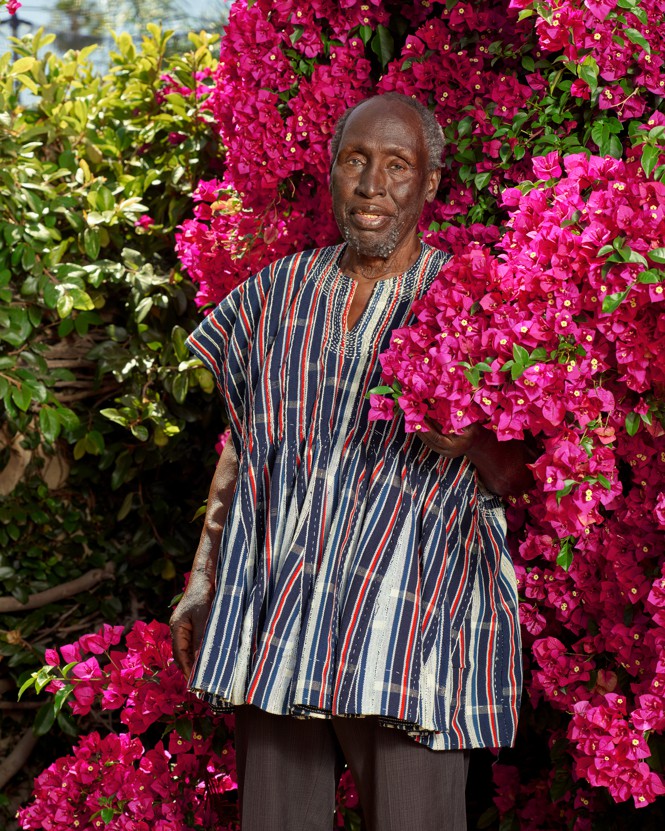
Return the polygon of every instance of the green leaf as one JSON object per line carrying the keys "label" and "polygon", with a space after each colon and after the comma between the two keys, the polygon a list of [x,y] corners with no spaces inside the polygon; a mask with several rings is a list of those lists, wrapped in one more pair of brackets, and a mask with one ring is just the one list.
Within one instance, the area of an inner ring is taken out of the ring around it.
{"label": "green leaf", "polygon": [[665,271],[654,269],[649,269],[639,273],[637,276],[637,282],[640,284],[656,284],[665,280]]}
{"label": "green leaf", "polygon": [[641,46],[644,51],[649,55],[651,52],[651,46],[644,36],[635,28],[627,28],[622,30],[622,34],[633,44]]}
{"label": "green leaf", "polygon": [[33,330],[27,309],[18,307],[10,307],[5,310],[3,317],[8,323],[0,322],[0,339],[5,341],[11,345],[18,348],[23,346],[30,336]]}
{"label": "green leaf", "polygon": [[31,56],[27,56],[16,60],[12,66],[9,74],[12,76],[23,74],[31,70],[37,61],[35,57]]}
{"label": "green leaf", "polygon": [[59,316],[62,318],[69,316],[74,308],[74,301],[72,295],[63,292],[57,301],[56,308]]}
{"label": "green leaf", "polygon": [[603,300],[602,307],[602,313],[609,313],[614,312],[623,301],[629,293],[630,289],[626,289],[625,291],[611,294],[606,296]]}
{"label": "green leaf", "polygon": [[290,36],[291,43],[294,44],[301,38],[304,32],[304,27],[297,25],[293,27],[293,31]]}
{"label": "green leaf", "polygon": [[72,288],[70,291],[70,295],[72,299],[74,310],[90,311],[94,309],[95,307],[94,303],[88,293],[78,288]]}
{"label": "green leaf", "polygon": [[642,255],[635,251],[629,247],[624,247],[619,252],[625,262],[634,263],[638,263],[646,267],[648,264],[646,258]]}
{"label": "green leaf", "polygon": [[139,303],[136,308],[135,316],[138,323],[142,322],[151,310],[153,305],[153,301],[152,297],[144,297]]}
{"label": "green leaf", "polygon": [[596,478],[599,483],[607,490],[611,490],[611,483],[602,473],[598,473]]}
{"label": "green leaf", "polygon": [[215,387],[215,382],[211,372],[205,368],[199,367],[195,369],[195,377],[201,388],[204,392],[209,394],[213,392]]}
{"label": "green leaf", "polygon": [[76,661],[73,661],[68,663],[63,667],[61,669],[61,673],[63,678],[67,678],[70,672],[73,668],[75,666],[80,662]]}
{"label": "green leaf", "polygon": [[77,726],[67,709],[62,709],[57,715],[57,724],[64,733],[75,738],[78,734]]}
{"label": "green leaf", "polygon": [[371,41],[371,49],[377,56],[381,64],[384,69],[394,56],[394,40],[390,31],[384,25],[378,24],[375,34]]}
{"label": "green leaf", "polygon": [[474,177],[474,183],[477,189],[480,190],[484,189],[490,181],[492,175],[491,171],[478,174]]}
{"label": "green leaf", "polygon": [[530,357],[528,351],[523,347],[515,343],[513,346],[513,358],[515,363],[519,364],[523,367],[527,367]]}
{"label": "green leaf", "polygon": [[572,492],[573,488],[577,483],[573,480],[564,480],[564,487],[556,491],[556,496],[557,504],[560,504],[562,498],[568,495]]}
{"label": "green leaf", "polygon": [[58,417],[62,426],[66,430],[74,430],[79,426],[80,422],[78,415],[72,410],[66,407],[59,406],[57,410]]}
{"label": "green leaf", "polygon": [[659,248],[653,249],[647,253],[647,257],[653,261],[660,264],[665,264],[665,247],[661,247]]}
{"label": "green leaf", "polygon": [[599,68],[597,63],[593,57],[589,55],[577,67],[577,73],[579,78],[587,83],[593,93],[596,90]]}
{"label": "green leaf", "polygon": [[51,681],[53,676],[53,667],[47,666],[43,666],[37,673],[35,679],[35,688],[37,693],[40,693],[44,687],[48,685]]}
{"label": "green leaf", "polygon": [[89,227],[84,232],[84,246],[86,254],[92,261],[97,260],[100,252],[101,240],[99,228]]}
{"label": "green leaf", "polygon": [[13,403],[24,412],[26,413],[32,401],[33,391],[26,385],[16,387],[12,387],[12,391],[11,395]]}
{"label": "green leaf", "polygon": [[609,155],[618,159],[622,157],[623,153],[623,147],[619,138],[615,135],[611,135],[605,147],[603,155]]}
{"label": "green leaf", "polygon": [[192,522],[198,518],[206,513],[207,509],[207,504],[202,504],[196,511],[192,518]]}
{"label": "green leaf", "polygon": [[148,440],[149,436],[148,428],[144,425],[140,424],[135,424],[130,426],[131,434],[140,441],[144,442]]}
{"label": "green leaf", "polygon": [[647,177],[651,175],[658,162],[661,152],[660,148],[649,144],[645,144],[642,151],[641,161],[641,165]]}
{"label": "green leaf", "polygon": [[42,736],[49,732],[55,720],[56,714],[54,708],[53,700],[48,700],[38,711],[33,726],[34,733],[38,736]]}
{"label": "green leaf", "polygon": [[189,387],[189,379],[187,373],[179,373],[173,378],[172,389],[173,395],[177,403],[180,404],[184,403]]}
{"label": "green leaf", "polygon": [[175,325],[172,330],[171,337],[176,356],[180,361],[185,360],[189,357],[189,351],[186,345],[188,334],[184,328],[178,325]]}
{"label": "green leaf", "polygon": [[466,116],[457,123],[457,130],[458,138],[460,139],[470,135],[474,124],[473,120],[470,116]]}
{"label": "green leaf", "polygon": [[101,809],[100,814],[102,820],[105,824],[109,824],[113,820],[114,816],[114,810],[109,807],[105,807]]}
{"label": "green leaf", "polygon": [[621,157],[623,149],[620,141],[616,134],[621,131],[621,126],[617,119],[611,118],[603,118],[598,120],[593,124],[591,134],[593,140],[598,146],[600,155],[611,155],[617,158]]}
{"label": "green leaf", "polygon": [[367,45],[371,38],[373,33],[371,27],[363,25],[358,28],[358,32],[364,44]]}
{"label": "green leaf", "polygon": [[65,702],[71,693],[74,688],[70,685],[66,685],[57,691],[54,697],[53,703],[54,713],[57,716]]}
{"label": "green leaf", "polygon": [[478,388],[480,381],[480,372],[477,367],[473,367],[475,368],[465,370],[464,374],[467,379],[474,388]]}
{"label": "green leaf", "polygon": [[92,455],[99,455],[105,450],[105,441],[103,436],[98,430],[91,430],[85,435],[84,440],[85,451]]}
{"label": "green leaf", "polygon": [[574,555],[574,551],[570,537],[561,540],[560,549],[557,557],[556,562],[564,571],[568,571],[573,561]]}
{"label": "green leaf", "polygon": [[129,421],[128,415],[121,413],[118,409],[112,408],[106,408],[101,410],[100,409],[100,414],[113,422],[118,424],[122,426],[127,426]]}
{"label": "green leaf", "polygon": [[122,521],[128,515],[131,510],[133,505],[134,492],[129,492],[125,497],[121,506],[117,514],[118,521]]}
{"label": "green leaf", "polygon": [[631,412],[626,415],[625,422],[626,431],[630,437],[635,435],[640,427],[641,421],[639,414]]}
{"label": "green leaf", "polygon": [[591,131],[591,139],[597,144],[599,148],[605,143],[610,134],[607,125],[606,119],[602,119],[594,122]]}
{"label": "green leaf", "polygon": [[42,407],[39,412],[39,417],[40,429],[44,437],[48,443],[53,443],[57,438],[60,433],[61,423],[57,411],[49,407]]}
{"label": "green leaf", "polygon": [[497,821],[499,816],[497,807],[493,805],[485,811],[478,820],[475,827],[482,831],[495,827]]}
{"label": "green leaf", "polygon": [[368,399],[371,394],[380,395],[393,395],[394,391],[392,386],[383,385],[372,388],[367,394],[366,396]]}
{"label": "green leaf", "polygon": [[29,678],[23,683],[18,692],[17,700],[20,700],[24,692],[34,686],[36,681],[37,673],[33,672]]}
{"label": "green leaf", "polygon": [[193,726],[191,718],[185,717],[176,718],[175,728],[179,736],[186,741],[192,741]]}
{"label": "green leaf", "polygon": [[102,212],[113,211],[115,207],[115,200],[111,191],[107,188],[102,186],[95,193],[97,198],[96,201],[96,208]]}

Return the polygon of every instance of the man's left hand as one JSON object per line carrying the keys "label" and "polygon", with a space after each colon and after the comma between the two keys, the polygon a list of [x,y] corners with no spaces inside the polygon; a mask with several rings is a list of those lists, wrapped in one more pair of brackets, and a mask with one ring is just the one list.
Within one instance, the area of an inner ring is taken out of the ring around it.
{"label": "man's left hand", "polygon": [[477,423],[465,427],[461,434],[443,434],[436,422],[426,417],[427,432],[421,430],[418,434],[423,442],[428,448],[446,458],[455,458],[465,455],[475,467],[481,482],[492,492],[502,496],[519,495],[533,486],[533,476],[527,465],[535,460],[539,453],[528,446],[524,441],[512,440],[499,442],[494,432]]}
{"label": "man's left hand", "polygon": [[441,432],[437,424],[430,419],[426,419],[427,432],[419,431],[418,435],[426,446],[432,450],[447,458],[456,458],[467,454],[481,439],[481,433],[485,432],[478,422],[465,427],[461,434],[445,434]]}

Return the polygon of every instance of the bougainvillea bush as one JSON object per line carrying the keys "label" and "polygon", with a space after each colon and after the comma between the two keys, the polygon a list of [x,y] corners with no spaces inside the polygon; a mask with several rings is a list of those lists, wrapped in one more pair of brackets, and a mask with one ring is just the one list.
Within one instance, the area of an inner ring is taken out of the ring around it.
{"label": "bougainvillea bush", "polygon": [[[236,770],[232,716],[212,716],[208,706],[187,692],[185,678],[173,661],[168,625],[162,623],[137,621],[123,639],[124,627],[105,624],[96,633],[84,635],[72,643],[46,650],[44,668],[27,679],[20,693],[34,686],[53,694],[45,709],[51,719],[64,709],[80,719],[94,717],[104,728],[79,736],[70,755],[59,758],[35,780],[33,802],[18,812],[21,828],[50,831],[92,830],[125,831],[182,831],[186,829],[215,829],[219,831],[238,831]],[[357,792],[347,771],[340,782],[335,824],[353,831],[357,826]]]}
{"label": "bougainvillea bush", "polygon": [[194,217],[182,224],[176,248],[198,289],[197,301],[203,310],[260,267],[284,254],[337,240],[328,196],[329,141],[338,115],[367,95],[395,90],[416,97],[435,111],[448,140],[440,192],[421,222],[425,240],[456,255],[418,307],[413,325],[394,333],[392,348],[384,355],[385,387],[372,401],[375,416],[404,418],[409,430],[422,429],[426,413],[450,431],[479,421],[503,440],[531,435],[536,450],[533,491],[514,501],[510,511],[511,541],[521,593],[527,689],[517,748],[501,755],[493,769],[497,795],[481,826],[522,829],[662,828],[665,738],[665,428],[662,299],[665,282],[665,115],[663,111],[665,4],[662,0],[586,0],[447,2],[236,0],[223,44],[208,105],[226,152],[225,170],[200,182],[194,196]]}

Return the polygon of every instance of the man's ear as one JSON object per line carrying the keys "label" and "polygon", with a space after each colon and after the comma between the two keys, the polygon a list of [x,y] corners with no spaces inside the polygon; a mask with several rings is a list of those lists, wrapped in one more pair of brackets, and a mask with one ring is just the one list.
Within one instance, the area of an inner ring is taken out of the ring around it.
{"label": "man's ear", "polygon": [[430,203],[436,196],[441,176],[441,168],[436,169],[428,172],[428,178],[426,194],[425,200]]}

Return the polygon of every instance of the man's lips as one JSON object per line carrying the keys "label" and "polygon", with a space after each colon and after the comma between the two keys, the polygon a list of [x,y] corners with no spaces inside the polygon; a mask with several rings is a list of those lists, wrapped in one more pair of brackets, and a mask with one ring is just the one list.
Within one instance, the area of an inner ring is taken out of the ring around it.
{"label": "man's lips", "polygon": [[388,222],[391,218],[389,214],[370,209],[366,210],[358,209],[352,209],[350,215],[353,222],[357,227],[364,229],[374,229],[379,228]]}

